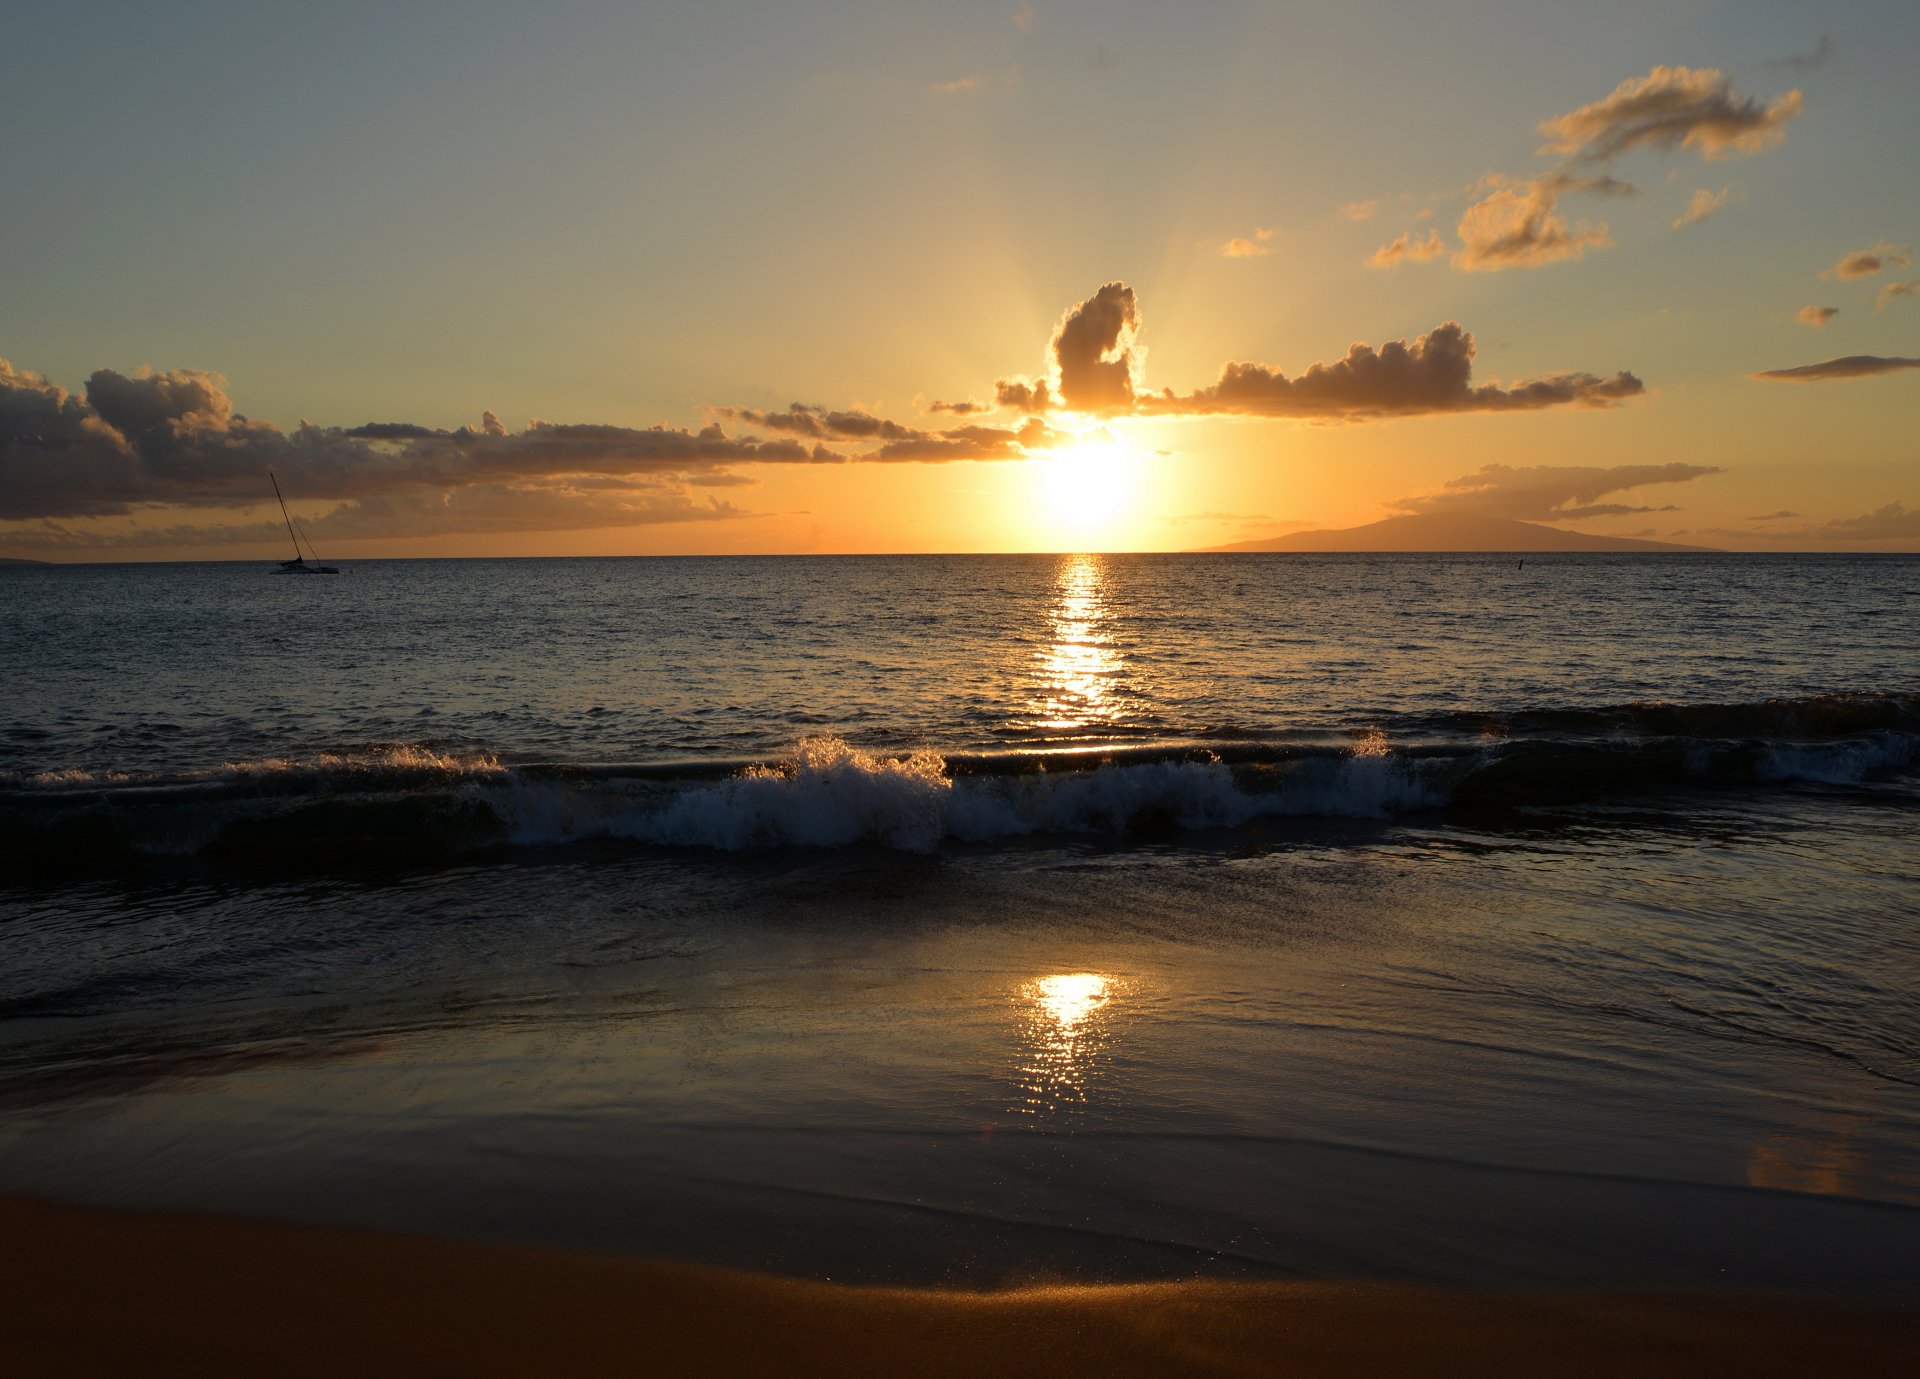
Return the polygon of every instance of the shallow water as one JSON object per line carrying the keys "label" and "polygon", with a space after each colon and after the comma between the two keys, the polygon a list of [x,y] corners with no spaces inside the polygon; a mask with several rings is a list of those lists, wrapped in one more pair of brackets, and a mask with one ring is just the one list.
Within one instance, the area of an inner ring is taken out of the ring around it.
{"label": "shallow water", "polygon": [[[5,822],[21,840],[0,895],[0,1187],[95,1201],[203,1207],[622,1249],[819,1276],[921,1283],[1271,1273],[1465,1282],[1760,1284],[1885,1292],[1920,1284],[1920,787],[1915,775],[1913,560],[1542,560],[1544,591],[1473,624],[1467,591],[1523,574],[1497,558],[1180,558],[845,562],[513,562],[356,567],[322,588],[219,567],[33,573],[66,618],[47,657],[12,663]],[[293,600],[320,603],[319,673],[276,690],[254,644]],[[421,610],[386,673],[343,684],[371,608]],[[716,621],[753,583],[806,613],[789,642]],[[850,613],[891,588],[946,610],[940,637]],[[1035,632],[1092,570],[1102,582],[1105,632]],[[1697,621],[1629,633],[1680,584]],[[195,588],[280,604],[215,620]],[[623,642],[612,610],[650,580],[676,597],[640,601]],[[1394,588],[1427,642],[1379,627]],[[8,599],[9,632],[53,615]]]}

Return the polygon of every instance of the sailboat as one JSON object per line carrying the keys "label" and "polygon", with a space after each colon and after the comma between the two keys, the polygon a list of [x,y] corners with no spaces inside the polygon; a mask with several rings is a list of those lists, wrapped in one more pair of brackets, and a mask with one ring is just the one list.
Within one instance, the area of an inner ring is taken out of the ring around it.
{"label": "sailboat", "polygon": [[321,564],[309,541],[304,554],[311,554],[314,558],[310,564],[303,554],[301,541],[277,484],[277,479],[270,470],[269,475],[295,550],[295,558],[279,563],[278,572],[286,574],[338,574],[338,568]]}

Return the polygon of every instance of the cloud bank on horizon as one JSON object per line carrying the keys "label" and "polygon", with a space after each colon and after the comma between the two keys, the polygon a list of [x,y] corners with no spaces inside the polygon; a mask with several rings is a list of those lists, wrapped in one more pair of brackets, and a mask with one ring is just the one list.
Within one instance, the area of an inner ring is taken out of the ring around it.
{"label": "cloud bank on horizon", "polygon": [[[310,525],[332,539],[484,532],[565,530],[744,517],[748,511],[703,490],[749,485],[743,466],[1016,461],[1052,450],[1077,434],[1049,423],[1048,416],[1241,416],[1341,424],[1450,413],[1610,407],[1645,391],[1633,374],[1560,373],[1512,384],[1473,383],[1473,336],[1451,321],[1410,342],[1355,343],[1341,359],[1311,365],[1294,377],[1264,364],[1229,362],[1215,383],[1187,393],[1145,391],[1136,341],[1143,321],[1134,289],[1115,280],[1065,312],[1050,341],[1047,377],[1000,379],[993,404],[933,402],[928,412],[966,416],[1003,408],[1017,414],[1013,423],[916,426],[866,411],[794,402],[780,411],[718,405],[710,411],[751,431],[729,432],[717,421],[699,429],[533,421],[515,433],[488,410],[478,424],[450,430],[397,421],[328,428],[303,421],[290,432],[238,412],[221,376],[201,369],[95,371],[78,394],[0,359],[0,522],[40,524],[18,536],[52,548],[99,544],[97,535],[59,523],[156,510],[245,510],[262,502],[265,472],[276,469],[301,496],[340,504]],[[271,523],[207,522],[145,527],[140,545],[271,540]]]}

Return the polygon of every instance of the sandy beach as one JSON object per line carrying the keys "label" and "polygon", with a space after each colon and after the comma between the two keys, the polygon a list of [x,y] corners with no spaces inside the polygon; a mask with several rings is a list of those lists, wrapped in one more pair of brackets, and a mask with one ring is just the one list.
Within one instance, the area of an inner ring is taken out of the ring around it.
{"label": "sandy beach", "polygon": [[13,1244],[0,1268],[0,1348],[15,1379],[97,1375],[681,1375],[996,1374],[1357,1376],[1386,1375],[1888,1375],[1901,1372],[1920,1340],[1920,1308],[1745,1293],[1492,1292],[1330,1284],[1155,1284],[976,1292],[855,1288],[628,1258],[206,1216],[82,1209],[13,1197],[0,1200],[0,1229]]}

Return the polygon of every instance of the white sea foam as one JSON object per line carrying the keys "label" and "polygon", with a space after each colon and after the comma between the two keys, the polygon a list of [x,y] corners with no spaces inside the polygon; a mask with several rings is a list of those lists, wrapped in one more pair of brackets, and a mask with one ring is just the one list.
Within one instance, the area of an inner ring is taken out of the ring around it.
{"label": "white sea foam", "polygon": [[764,847],[836,847],[860,843],[927,852],[948,840],[980,842],[1037,834],[1122,833],[1165,826],[1191,831],[1235,826],[1262,815],[1317,815],[1372,818],[1444,804],[1446,792],[1405,761],[1371,754],[1304,760],[1250,788],[1219,760],[1107,764],[1095,768],[951,777],[940,755],[925,750],[902,758],[872,754],[831,736],[804,740],[780,763],[749,768],[722,781],[696,785],[633,784],[627,789],[582,790],[577,782],[510,775],[504,783],[475,782],[465,788],[491,805],[518,844],[553,843],[598,836],[734,851]]}
{"label": "white sea foam", "polygon": [[1756,765],[1756,774],[1765,781],[1799,781],[1837,785],[1857,784],[1881,772],[1914,765],[1920,758],[1920,738],[1905,733],[1887,732],[1864,738],[1832,743],[1796,745],[1778,744],[1769,747]]}
{"label": "white sea foam", "polygon": [[439,752],[425,746],[404,743],[374,746],[346,753],[323,753],[308,757],[276,757],[227,762],[206,776],[240,780],[257,780],[294,775],[371,775],[388,774],[397,776],[504,775],[504,768],[492,753]]}

